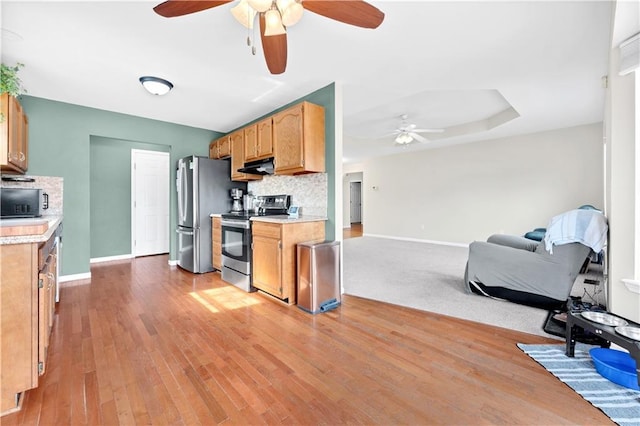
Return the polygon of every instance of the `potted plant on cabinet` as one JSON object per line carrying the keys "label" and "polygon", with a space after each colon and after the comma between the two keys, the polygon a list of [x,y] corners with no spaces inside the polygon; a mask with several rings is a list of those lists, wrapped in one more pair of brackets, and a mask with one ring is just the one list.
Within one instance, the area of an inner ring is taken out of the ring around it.
{"label": "potted plant on cabinet", "polygon": [[[17,97],[26,92],[18,75],[19,70],[25,65],[17,62],[15,66],[11,66],[1,63],[0,66],[0,95],[7,93],[10,96]],[[0,122],[3,122],[5,118],[3,113],[0,112]]]}

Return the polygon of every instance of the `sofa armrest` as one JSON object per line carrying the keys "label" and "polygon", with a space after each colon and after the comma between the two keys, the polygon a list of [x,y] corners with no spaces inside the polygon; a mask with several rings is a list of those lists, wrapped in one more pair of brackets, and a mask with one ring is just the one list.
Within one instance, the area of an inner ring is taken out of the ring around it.
{"label": "sofa armrest", "polygon": [[499,234],[495,234],[490,236],[487,240],[488,243],[490,243],[528,251],[534,252],[540,243],[520,236],[509,235]]}

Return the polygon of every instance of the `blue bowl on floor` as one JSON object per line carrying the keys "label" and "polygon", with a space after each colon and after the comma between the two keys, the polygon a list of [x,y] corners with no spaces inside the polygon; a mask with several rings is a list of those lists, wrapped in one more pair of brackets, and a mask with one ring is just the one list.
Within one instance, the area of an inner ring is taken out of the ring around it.
{"label": "blue bowl on floor", "polygon": [[589,352],[594,363],[596,371],[602,376],[615,383],[628,388],[636,390],[640,390],[636,368],[636,361],[626,352],[605,348],[592,348]]}

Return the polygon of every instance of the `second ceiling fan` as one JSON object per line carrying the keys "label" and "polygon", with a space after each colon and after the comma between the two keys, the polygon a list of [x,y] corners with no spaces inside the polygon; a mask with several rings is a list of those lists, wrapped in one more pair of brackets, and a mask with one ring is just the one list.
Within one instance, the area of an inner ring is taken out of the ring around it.
{"label": "second ceiling fan", "polygon": [[[384,19],[384,13],[370,4],[362,0],[241,0],[231,10],[233,15],[241,24],[251,29],[258,14],[258,17],[262,47],[267,66],[272,74],[280,74],[285,71],[287,63],[287,46],[286,27],[293,25],[301,18],[304,9],[340,22],[364,28],[377,28]],[[202,1],[198,0],[168,0],[154,7],[154,11],[164,17],[176,17],[198,12],[229,3],[235,0]]]}
{"label": "second ceiling fan", "polygon": [[431,128],[418,129],[416,124],[407,124],[408,115],[404,114],[400,116],[401,120],[400,126],[393,131],[390,135],[396,135],[394,142],[398,145],[406,145],[415,141],[416,140],[420,142],[430,142],[427,138],[423,137],[420,133],[443,133],[445,129]]}

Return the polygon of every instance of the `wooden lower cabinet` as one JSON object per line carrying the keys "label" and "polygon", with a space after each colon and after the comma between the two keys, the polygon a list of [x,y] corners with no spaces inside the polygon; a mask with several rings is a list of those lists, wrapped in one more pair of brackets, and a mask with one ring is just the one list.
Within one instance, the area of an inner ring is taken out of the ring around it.
{"label": "wooden lower cabinet", "polygon": [[50,240],[44,243],[14,244],[0,246],[0,278],[1,282],[0,315],[0,373],[2,378],[0,386],[0,415],[19,410],[19,399],[25,391],[38,386],[38,377],[46,372],[46,363],[47,351],[55,313],[56,275],[57,260],[54,248],[54,235]]}
{"label": "wooden lower cabinet", "polygon": [[222,237],[221,232],[221,217],[212,217],[212,263],[214,268],[221,271],[222,267],[222,246],[221,241]]}
{"label": "wooden lower cabinet", "polygon": [[310,241],[323,241],[325,237],[325,225],[324,221],[280,223],[253,221],[252,228],[252,279],[254,287],[291,305],[296,303],[297,289],[297,244]]}

